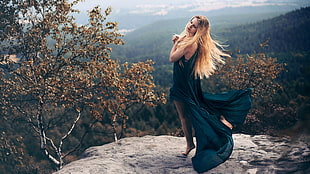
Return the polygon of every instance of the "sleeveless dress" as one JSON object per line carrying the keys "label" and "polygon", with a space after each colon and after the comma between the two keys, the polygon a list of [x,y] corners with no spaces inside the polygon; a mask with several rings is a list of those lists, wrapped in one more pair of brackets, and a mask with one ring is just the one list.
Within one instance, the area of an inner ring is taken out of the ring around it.
{"label": "sleeveless dress", "polygon": [[232,136],[232,131],[220,121],[220,116],[222,115],[233,125],[239,125],[243,123],[248,112],[251,107],[251,96],[250,98],[251,89],[230,91],[217,94],[203,93],[201,87],[200,78],[195,78],[192,72],[198,55],[198,50],[187,62],[184,56],[178,61],[174,63],[173,72],[173,85],[170,91],[170,99],[181,101],[186,104],[184,109],[187,114],[189,114],[195,131],[196,139],[196,152],[192,160],[193,168],[198,172],[204,172],[217,166],[228,159],[232,152],[234,144]]}

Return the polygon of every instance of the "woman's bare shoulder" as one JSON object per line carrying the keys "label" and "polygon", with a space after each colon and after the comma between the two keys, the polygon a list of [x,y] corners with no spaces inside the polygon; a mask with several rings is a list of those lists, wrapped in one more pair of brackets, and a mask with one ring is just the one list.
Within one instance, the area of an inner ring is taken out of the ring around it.
{"label": "woman's bare shoulder", "polygon": [[196,43],[194,43],[192,44],[187,47],[184,55],[186,60],[188,60],[194,55],[198,48],[198,44]]}

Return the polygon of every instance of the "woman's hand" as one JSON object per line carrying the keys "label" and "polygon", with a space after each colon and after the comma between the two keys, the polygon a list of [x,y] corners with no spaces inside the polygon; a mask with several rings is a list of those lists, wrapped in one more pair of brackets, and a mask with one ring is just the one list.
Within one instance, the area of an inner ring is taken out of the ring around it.
{"label": "woman's hand", "polygon": [[170,62],[175,62],[179,60],[183,56],[185,56],[189,58],[194,54],[197,49],[198,45],[196,43],[189,45],[185,47],[177,47],[178,43],[182,41],[186,38],[186,34],[183,38],[183,35],[182,37],[178,35],[174,35],[172,38],[172,40],[174,43],[174,44],[170,52],[170,59],[169,57]]}
{"label": "woman's hand", "polygon": [[177,43],[181,42],[183,40],[185,40],[183,39],[187,36],[180,37],[182,36],[175,34],[172,36],[172,41],[174,44]]}
{"label": "woman's hand", "polygon": [[181,37],[179,35],[175,34],[172,36],[172,42],[175,43],[176,43],[176,41]]}

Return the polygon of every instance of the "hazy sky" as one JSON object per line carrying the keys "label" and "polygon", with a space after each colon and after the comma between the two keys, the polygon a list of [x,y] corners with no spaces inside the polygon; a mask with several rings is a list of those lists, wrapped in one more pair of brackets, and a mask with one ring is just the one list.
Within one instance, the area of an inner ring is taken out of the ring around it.
{"label": "hazy sky", "polygon": [[274,5],[288,5],[295,6],[298,8],[304,6],[309,6],[310,3],[309,0],[84,0],[86,1],[81,3],[76,7],[83,11],[89,10],[92,7],[99,5],[103,8],[110,6],[112,6],[114,13],[119,12],[124,9],[129,10],[129,13],[154,13],[154,15],[163,15],[168,14],[169,10],[173,10],[185,8],[189,8],[193,11],[197,10],[202,11],[206,11],[228,7],[251,6]]}

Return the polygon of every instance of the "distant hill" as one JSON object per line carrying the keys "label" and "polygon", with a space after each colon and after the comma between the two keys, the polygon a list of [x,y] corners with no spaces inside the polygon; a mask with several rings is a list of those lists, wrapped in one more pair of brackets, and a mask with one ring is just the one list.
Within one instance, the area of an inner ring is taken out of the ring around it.
{"label": "distant hill", "polygon": [[[226,49],[230,49],[234,54],[239,49],[241,54],[250,54],[257,50],[259,44],[269,39],[269,46],[262,51],[274,57],[277,57],[279,61],[287,63],[288,74],[283,72],[281,78],[289,81],[298,79],[304,83],[309,79],[310,55],[310,7],[306,7],[283,14],[275,16],[266,13],[258,15],[253,14],[245,15],[239,15],[235,14],[210,17],[211,25],[211,33],[215,39],[221,41],[230,46]],[[151,58],[155,63],[155,67],[154,78],[157,84],[161,86],[169,86],[171,82],[172,65],[168,60],[169,54],[172,44],[170,39],[173,34],[181,32],[188,19],[183,18],[158,21],[140,28],[126,35],[124,39],[126,42],[124,46],[113,47],[112,57],[124,61],[132,62],[143,61]],[[297,87],[299,93],[310,93],[305,87]],[[287,82],[288,85],[293,82]]]}
{"label": "distant hill", "polygon": [[242,14],[248,16],[255,15],[272,14],[277,15],[285,13],[293,10],[297,7],[295,6],[284,5],[280,6],[276,5],[272,6],[257,6],[235,7],[229,7],[215,10],[207,11],[193,11],[189,8],[185,8],[181,10],[179,9],[172,9],[165,15],[158,15],[148,14],[142,13],[144,14],[138,14],[130,13],[124,9],[119,13],[112,13],[110,19],[118,22],[120,29],[137,29],[161,20],[166,20],[180,18],[190,18],[190,17],[198,14],[205,15],[209,17],[220,16],[240,15]]}
{"label": "distant hill", "polygon": [[228,44],[231,45],[230,50],[240,49],[242,53],[250,53],[257,48],[258,43],[261,43],[269,39],[269,46],[264,50],[267,52],[273,52],[280,53],[294,51],[309,51],[310,45],[310,7],[306,7],[288,13],[271,19],[265,20],[251,24],[236,26],[238,27],[228,28],[221,32],[219,36],[228,40]]}
{"label": "distant hill", "polygon": [[[233,11],[229,16],[226,11],[223,15],[216,16],[210,15],[209,19],[211,22],[211,32],[214,38],[231,46],[228,48],[231,50],[239,49],[243,53],[251,53],[257,48],[258,44],[268,39],[270,40],[270,45],[266,51],[271,52],[280,52],[308,50],[309,46],[310,16],[310,7],[303,8],[284,14],[278,14],[277,16],[269,11],[264,13],[255,12],[244,15],[248,11],[246,7],[241,7],[239,15],[234,8],[229,11]],[[122,60],[132,62],[148,59],[153,59],[158,64],[167,64],[168,62],[167,58],[171,47],[171,36],[175,33],[180,33],[183,29],[189,18],[179,18],[177,19],[163,20],[147,25],[127,34],[124,39],[127,43],[123,46],[113,47],[112,57]]]}

